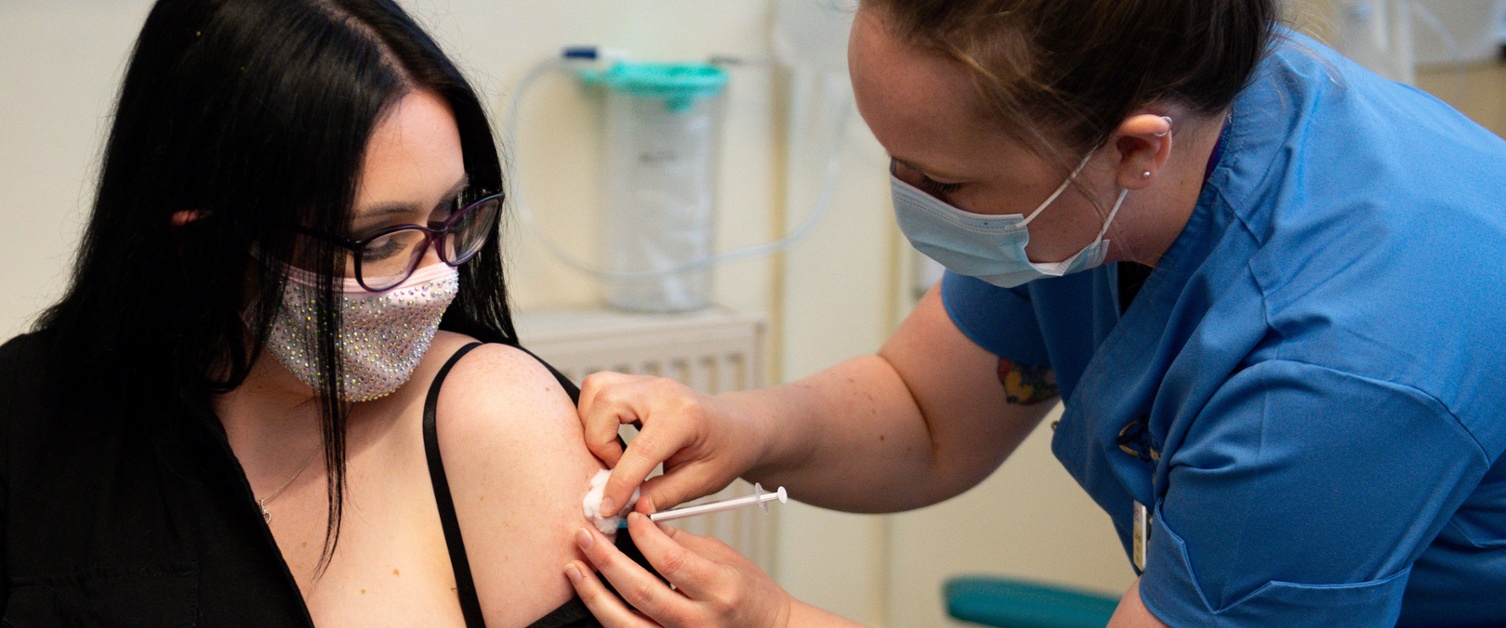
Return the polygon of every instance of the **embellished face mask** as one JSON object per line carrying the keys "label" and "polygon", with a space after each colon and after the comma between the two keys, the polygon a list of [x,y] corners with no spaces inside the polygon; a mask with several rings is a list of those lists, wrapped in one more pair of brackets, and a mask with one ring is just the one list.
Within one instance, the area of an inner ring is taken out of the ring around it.
{"label": "embellished face mask", "polygon": [[[354,279],[336,280],[334,286],[340,310],[340,328],[335,341],[342,375],[342,400],[354,402],[367,401],[388,395],[407,382],[431,344],[443,314],[459,291],[458,270],[443,261],[422,267],[397,286],[378,292],[367,291]],[[318,362],[317,276],[302,269],[290,268],[280,311],[276,314],[266,348],[302,382],[318,390],[321,375]]]}
{"label": "embellished face mask", "polygon": [[1057,277],[1101,265],[1108,250],[1108,241],[1103,238],[1129,191],[1121,190],[1097,237],[1074,255],[1060,262],[1042,263],[1031,262],[1026,253],[1029,236],[1027,226],[1063,192],[1087,164],[1089,158],[1085,159],[1054,192],[1030,214],[987,215],[968,212],[954,207],[891,175],[893,203],[899,227],[915,248],[953,272],[978,278],[993,285],[1012,288],[1042,277]]}

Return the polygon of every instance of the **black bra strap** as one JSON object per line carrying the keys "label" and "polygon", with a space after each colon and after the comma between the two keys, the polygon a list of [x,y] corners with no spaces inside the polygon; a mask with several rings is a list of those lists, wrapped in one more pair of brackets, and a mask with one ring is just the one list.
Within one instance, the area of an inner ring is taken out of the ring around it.
{"label": "black bra strap", "polygon": [[465,355],[482,343],[473,343],[460,348],[438,371],[429,389],[425,402],[423,418],[423,431],[425,450],[434,493],[456,583],[456,588],[462,612],[468,628],[481,627],[485,625],[478,596],[474,584],[451,493],[448,484],[437,439],[436,418],[437,402],[443,381],[453,366]]}

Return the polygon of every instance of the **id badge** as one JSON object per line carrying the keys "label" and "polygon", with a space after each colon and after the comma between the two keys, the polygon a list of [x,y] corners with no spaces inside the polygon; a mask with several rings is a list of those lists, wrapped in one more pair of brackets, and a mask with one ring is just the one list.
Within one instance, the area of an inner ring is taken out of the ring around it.
{"label": "id badge", "polygon": [[1153,517],[1149,512],[1146,506],[1137,501],[1133,501],[1133,535],[1132,560],[1137,571],[1143,572],[1145,568],[1150,527],[1153,523]]}

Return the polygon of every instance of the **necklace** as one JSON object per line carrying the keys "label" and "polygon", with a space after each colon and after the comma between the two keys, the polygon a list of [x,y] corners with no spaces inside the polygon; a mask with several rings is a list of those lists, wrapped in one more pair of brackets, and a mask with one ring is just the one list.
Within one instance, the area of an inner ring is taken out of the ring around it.
{"label": "necklace", "polygon": [[265,522],[269,524],[272,516],[266,505],[277,497],[297,479],[301,474],[310,464],[320,449],[316,449],[310,455],[299,469],[284,483],[269,495],[265,497],[257,499],[257,502]]}

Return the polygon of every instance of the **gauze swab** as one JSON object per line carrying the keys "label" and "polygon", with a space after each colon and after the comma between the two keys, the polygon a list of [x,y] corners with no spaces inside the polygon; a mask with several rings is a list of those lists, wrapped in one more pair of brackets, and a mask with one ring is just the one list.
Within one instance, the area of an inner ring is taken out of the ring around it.
{"label": "gauze swab", "polygon": [[604,515],[600,513],[600,505],[603,498],[605,486],[610,474],[610,470],[602,469],[591,479],[588,491],[583,500],[583,511],[586,518],[605,534],[611,534],[617,530],[622,521],[622,517],[630,510],[639,498],[640,492],[636,487],[627,503],[614,515]]}
{"label": "gauze swab", "polygon": [[765,493],[761,486],[755,482],[754,488],[756,492],[752,495],[673,509],[648,515],[651,521],[659,522],[712,513],[742,508],[757,504],[766,512],[768,511],[767,502],[777,500],[781,503],[787,503],[787,494],[785,488],[781,486],[773,493]]}

